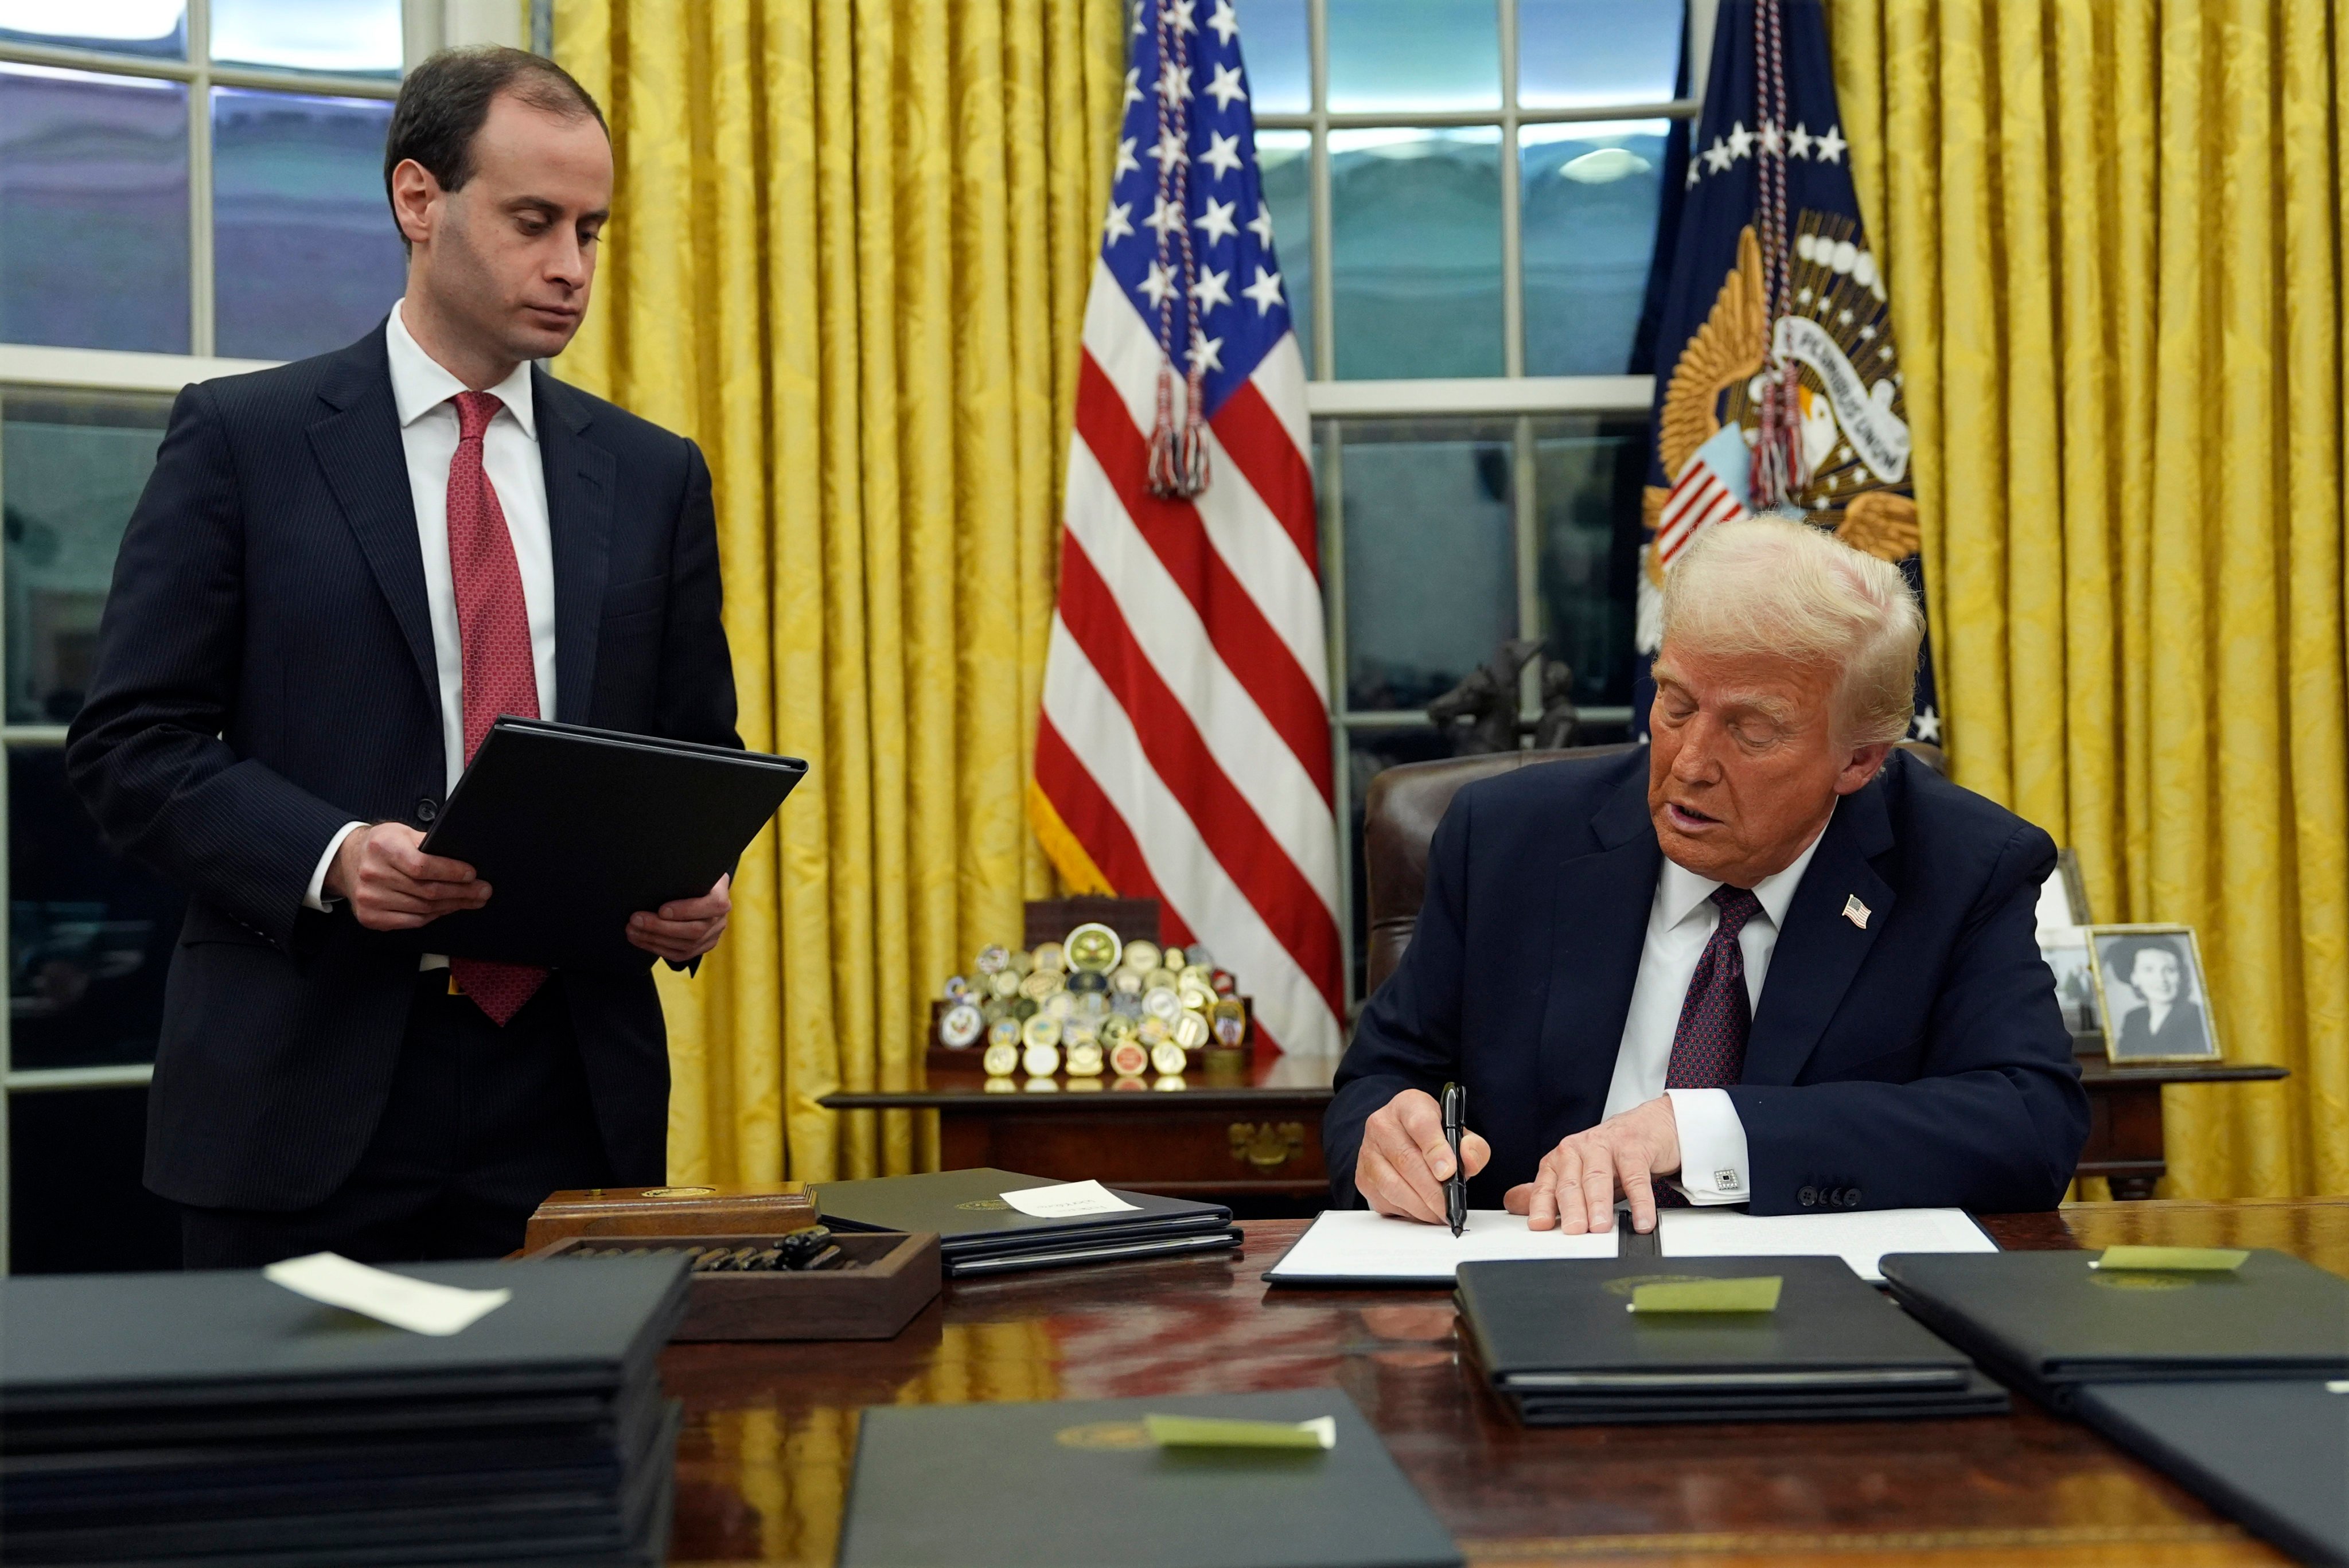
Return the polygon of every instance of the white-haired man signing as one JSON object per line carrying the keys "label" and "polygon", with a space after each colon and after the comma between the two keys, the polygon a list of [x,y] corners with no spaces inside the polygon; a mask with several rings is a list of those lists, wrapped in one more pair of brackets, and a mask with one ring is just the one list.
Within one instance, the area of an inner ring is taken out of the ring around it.
{"label": "white-haired man signing", "polygon": [[1364,1006],[1323,1128],[1337,1202],[1441,1223],[1451,1161],[1433,1094],[1449,1079],[1467,1085],[1470,1133],[1462,1145],[1472,1205],[1528,1213],[1533,1227],[1577,1233],[1611,1225],[1619,1197],[1646,1232],[1659,1202],[1745,1203],[1757,1214],[1949,1204],[1995,1212],[2053,1207],[2067,1185],[2089,1122],[2070,1043],[2033,929],[2036,892],[2056,859],[2048,835],[1892,748],[1908,726],[1922,616],[1898,570],[1803,523],[1759,520],[1708,529],[1668,577],[1649,749],[1523,769],[1464,788],[1435,832],[1416,931],[1395,972]]}

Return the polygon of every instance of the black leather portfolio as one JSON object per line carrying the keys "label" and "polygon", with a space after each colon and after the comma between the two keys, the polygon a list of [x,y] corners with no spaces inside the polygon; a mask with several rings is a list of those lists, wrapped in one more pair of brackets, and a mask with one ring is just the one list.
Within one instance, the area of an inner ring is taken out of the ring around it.
{"label": "black leather portfolio", "polygon": [[[1333,1388],[1286,1392],[1043,1403],[868,1408],[862,1412],[857,1453],[837,1560],[843,1568],[1436,1568],[1462,1562],[1451,1539],[1346,1394]],[[1141,1423],[1151,1414],[1294,1422],[1331,1417],[1337,1439],[1330,1449],[1158,1449]]]}
{"label": "black leather portfolio", "polygon": [[[1457,1271],[1457,1297],[1471,1354],[1498,1395],[1529,1425],[1708,1420],[1868,1418],[1995,1413],[2007,1408],[2006,1396],[1957,1351],[1923,1329],[1836,1257],[1767,1257],[1466,1263]],[[1633,1291],[1642,1283],[1775,1275],[1783,1281],[1777,1308],[1768,1313],[1640,1314],[1630,1311]]]}
{"label": "black leather portfolio", "polygon": [[2232,1272],[2173,1273],[2092,1269],[2098,1253],[2085,1251],[2012,1252],[1995,1254],[1890,1254],[1879,1265],[1893,1292],[1912,1314],[1999,1375],[2061,1408],[2082,1382],[2349,1377],[2349,1282],[2280,1252],[2260,1250]]}
{"label": "black leather portfolio", "polygon": [[2083,1419],[2303,1563],[2349,1564],[2349,1382],[2304,1379],[2290,1381],[2134,1383],[2087,1386],[2077,1391],[2076,1410]]}
{"label": "black leather portfolio", "polygon": [[398,1271],[450,1285],[509,1290],[512,1298],[452,1336],[416,1335],[299,1296],[252,1272],[15,1278],[0,1285],[0,1527],[9,1563],[277,1565],[293,1568],[419,1562],[558,1562],[626,1568],[665,1561],[679,1408],[661,1396],[656,1357],[687,1304],[684,1259],[650,1256],[573,1264],[445,1264]]}
{"label": "black leather portfolio", "polygon": [[1023,1214],[1000,1198],[1004,1191],[1059,1185],[1056,1181],[986,1168],[818,1184],[812,1191],[825,1222],[854,1229],[937,1233],[941,1237],[941,1257],[947,1274],[957,1277],[1231,1249],[1245,1240],[1223,1205],[1111,1189],[1129,1208],[1108,1213],[1050,1219]]}
{"label": "black leather portfolio", "polygon": [[431,952],[554,966],[643,969],[653,956],[626,941],[627,918],[672,900],[700,896],[726,872],[807,771],[800,759],[507,716],[495,721],[426,837],[424,851],[471,863],[493,890],[485,907],[440,916],[428,927]]}

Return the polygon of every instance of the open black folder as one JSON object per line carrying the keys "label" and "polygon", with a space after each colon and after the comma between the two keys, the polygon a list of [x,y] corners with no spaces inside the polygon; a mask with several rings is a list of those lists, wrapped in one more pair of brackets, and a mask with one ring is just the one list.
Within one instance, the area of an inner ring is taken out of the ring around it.
{"label": "open black folder", "polygon": [[1002,1200],[1003,1192],[1060,1185],[1050,1179],[981,1168],[819,1184],[813,1193],[825,1222],[844,1229],[937,1233],[945,1272],[953,1277],[1227,1250],[1245,1240],[1225,1205],[1109,1189],[1127,1207],[1105,1213],[1048,1219],[1022,1213]]}
{"label": "open black folder", "polygon": [[424,841],[424,851],[469,862],[493,889],[490,903],[478,910],[442,915],[428,928],[431,950],[463,956],[543,965],[642,970],[653,958],[625,937],[629,916],[669,901],[699,896],[728,871],[808,769],[797,758],[503,716],[495,721]]}

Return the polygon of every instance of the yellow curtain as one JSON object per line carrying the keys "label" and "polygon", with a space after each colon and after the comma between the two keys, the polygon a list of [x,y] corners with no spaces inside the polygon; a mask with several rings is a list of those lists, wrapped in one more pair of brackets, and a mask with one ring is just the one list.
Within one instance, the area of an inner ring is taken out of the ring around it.
{"label": "yellow curtain", "polygon": [[833,1117],[815,1102],[838,1088],[904,1088],[916,1081],[929,994],[982,943],[1019,932],[1022,900],[1050,889],[1022,810],[1056,567],[1058,502],[1081,316],[1124,79],[1117,0],[556,0],[554,54],[603,104],[614,132],[618,188],[588,324],[555,367],[561,377],[701,443],[713,472],[730,639],[746,744],[807,758],[812,774],[741,861],[730,935],[693,980],[663,974],[673,1064],[669,1177],[681,1182],[901,1173],[936,1158],[907,1113]]}
{"label": "yellow curtain", "polygon": [[2076,846],[2099,920],[2183,922],[2198,928],[2226,1057],[2289,1068],[2286,1083],[2166,1090],[2169,1195],[2214,1197],[2349,1191],[2349,740],[2344,740],[2344,200],[2349,193],[2349,36],[2323,0],[1829,0],[1836,73],[1865,215],[1888,264],[1918,451],[1916,479],[1956,777]]}

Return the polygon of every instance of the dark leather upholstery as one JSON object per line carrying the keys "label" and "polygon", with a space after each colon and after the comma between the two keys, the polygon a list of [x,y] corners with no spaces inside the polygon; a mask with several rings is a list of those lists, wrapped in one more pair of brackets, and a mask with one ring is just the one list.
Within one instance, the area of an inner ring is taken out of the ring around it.
{"label": "dark leather upholstery", "polygon": [[[1365,851],[1368,932],[1363,995],[1374,992],[1393,971],[1410,943],[1424,892],[1426,865],[1433,834],[1456,793],[1468,783],[1521,768],[1571,758],[1613,755],[1631,748],[1636,743],[1492,754],[1399,765],[1374,777],[1365,800]],[[1910,741],[1900,744],[1939,772],[1947,772],[1941,749],[1928,743]]]}

